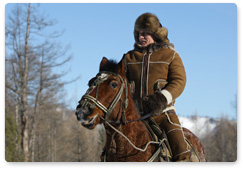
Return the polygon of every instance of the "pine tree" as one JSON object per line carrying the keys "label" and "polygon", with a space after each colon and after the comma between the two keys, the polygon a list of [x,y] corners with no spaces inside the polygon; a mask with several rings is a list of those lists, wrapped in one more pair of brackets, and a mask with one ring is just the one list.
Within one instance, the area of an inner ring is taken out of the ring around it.
{"label": "pine tree", "polygon": [[12,162],[23,161],[23,155],[18,148],[20,140],[20,135],[17,129],[14,119],[11,115],[11,114],[6,111],[8,110],[5,110],[5,160],[9,162]]}

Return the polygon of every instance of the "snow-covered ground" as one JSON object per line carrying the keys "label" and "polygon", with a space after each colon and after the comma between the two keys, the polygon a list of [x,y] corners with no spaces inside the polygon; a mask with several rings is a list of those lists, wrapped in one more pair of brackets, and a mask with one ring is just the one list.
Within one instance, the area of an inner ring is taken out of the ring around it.
{"label": "snow-covered ground", "polygon": [[201,137],[202,137],[207,133],[211,132],[216,126],[216,120],[213,119],[208,117],[185,117],[179,116],[180,124],[181,122],[182,127],[184,127],[188,129],[193,132],[196,136]]}

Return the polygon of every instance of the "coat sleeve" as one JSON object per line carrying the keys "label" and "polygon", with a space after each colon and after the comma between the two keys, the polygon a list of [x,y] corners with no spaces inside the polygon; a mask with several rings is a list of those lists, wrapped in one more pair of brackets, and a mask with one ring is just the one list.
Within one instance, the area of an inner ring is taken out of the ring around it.
{"label": "coat sleeve", "polygon": [[164,94],[167,99],[168,103],[169,104],[178,97],[179,97],[184,90],[186,83],[186,74],[184,66],[182,61],[178,53],[176,52],[175,52],[169,65],[168,78],[167,80],[168,82],[166,86],[161,92]]}

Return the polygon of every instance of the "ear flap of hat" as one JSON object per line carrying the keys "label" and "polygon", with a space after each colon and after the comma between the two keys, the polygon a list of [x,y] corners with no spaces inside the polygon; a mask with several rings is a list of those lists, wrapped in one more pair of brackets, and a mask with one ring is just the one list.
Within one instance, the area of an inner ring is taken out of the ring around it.
{"label": "ear flap of hat", "polygon": [[169,41],[167,37],[168,35],[168,31],[165,27],[161,27],[159,28],[158,28],[154,35],[161,41],[165,43],[169,43]]}

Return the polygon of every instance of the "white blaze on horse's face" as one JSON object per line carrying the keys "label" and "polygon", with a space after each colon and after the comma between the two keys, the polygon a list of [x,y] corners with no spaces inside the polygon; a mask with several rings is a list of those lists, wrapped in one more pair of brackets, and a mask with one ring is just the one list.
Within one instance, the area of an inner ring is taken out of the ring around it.
{"label": "white blaze on horse's face", "polygon": [[107,79],[109,75],[110,74],[105,73],[101,73],[101,75],[99,76],[102,80],[103,78],[103,82],[105,80],[107,80]]}
{"label": "white blaze on horse's face", "polygon": [[[97,76],[95,81],[97,81],[98,78],[98,81],[105,82],[103,81],[107,80],[110,75],[106,73],[102,73],[98,76]],[[87,91],[86,94],[88,94],[88,95],[92,93],[93,91],[97,86],[97,84],[91,86],[90,87]]]}

